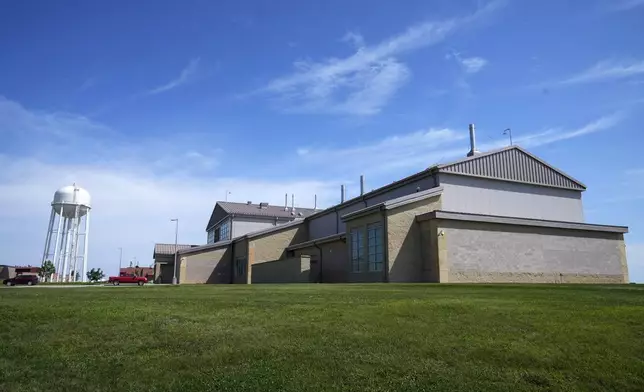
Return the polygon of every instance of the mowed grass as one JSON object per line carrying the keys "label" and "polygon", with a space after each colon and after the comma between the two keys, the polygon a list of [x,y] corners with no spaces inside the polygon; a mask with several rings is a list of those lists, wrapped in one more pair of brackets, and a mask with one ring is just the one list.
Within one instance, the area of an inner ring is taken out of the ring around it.
{"label": "mowed grass", "polygon": [[50,288],[0,288],[1,325],[0,330],[0,391],[324,391],[413,391],[436,390],[469,391],[501,390],[510,391],[557,390],[644,391],[644,286],[482,285],[311,285],[193,286]]}

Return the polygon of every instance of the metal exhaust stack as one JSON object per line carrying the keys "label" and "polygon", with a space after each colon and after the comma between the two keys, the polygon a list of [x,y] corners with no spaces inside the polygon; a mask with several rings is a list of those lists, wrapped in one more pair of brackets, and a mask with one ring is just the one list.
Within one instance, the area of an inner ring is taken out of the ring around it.
{"label": "metal exhaust stack", "polygon": [[471,147],[470,151],[467,154],[468,157],[481,153],[476,149],[475,126],[475,124],[469,124],[470,143]]}
{"label": "metal exhaust stack", "polygon": [[284,211],[287,211],[288,209],[288,193],[286,193],[285,196],[285,202]]}
{"label": "metal exhaust stack", "polygon": [[294,206],[294,194],[292,194],[292,202],[291,213],[294,213],[295,209]]}
{"label": "metal exhaust stack", "polygon": [[345,187],[343,183],[341,186],[341,202],[342,204],[345,200]]}
{"label": "metal exhaust stack", "polygon": [[317,208],[317,194],[315,194],[314,197],[314,210],[318,209]]}
{"label": "metal exhaust stack", "polygon": [[364,193],[364,175],[360,175],[360,195],[362,196]]}

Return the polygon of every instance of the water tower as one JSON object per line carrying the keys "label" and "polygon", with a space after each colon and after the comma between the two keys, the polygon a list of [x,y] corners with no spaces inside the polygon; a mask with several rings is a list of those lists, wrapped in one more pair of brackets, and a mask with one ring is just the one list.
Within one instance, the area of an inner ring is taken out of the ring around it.
{"label": "water tower", "polygon": [[[82,281],[86,282],[88,241],[91,201],[90,194],[85,190],[75,185],[62,187],[54,193],[54,197],[51,204],[52,208],[50,217],[42,263],[49,259],[54,264],[56,271],[53,279],[58,282],[69,282],[76,281],[76,277],[79,273]],[[78,269],[82,262],[82,273]],[[78,241],[81,236],[83,241]]]}

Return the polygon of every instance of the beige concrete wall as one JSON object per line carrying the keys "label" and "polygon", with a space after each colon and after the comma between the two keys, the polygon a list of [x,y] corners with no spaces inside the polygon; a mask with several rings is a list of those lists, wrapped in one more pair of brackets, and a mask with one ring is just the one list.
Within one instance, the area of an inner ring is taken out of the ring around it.
{"label": "beige concrete wall", "polygon": [[443,246],[439,245],[439,265],[448,267],[447,279],[440,281],[457,282],[519,282],[542,283],[628,283],[628,275],[623,234],[498,224],[444,220],[438,222],[438,238],[442,238]]}
{"label": "beige concrete wall", "polygon": [[[345,245],[346,269],[347,282],[382,282],[386,281],[387,250],[386,249],[386,231],[385,216],[382,210],[376,210],[367,215],[346,222],[346,243]],[[383,241],[384,250],[383,259],[383,271],[371,272],[368,269],[368,244],[367,225],[381,223],[384,238]],[[361,230],[364,241],[364,259],[360,267],[361,272],[352,272],[351,261],[351,230],[356,229]]]}
{"label": "beige concrete wall", "polygon": [[279,260],[262,262],[256,263],[252,265],[252,283],[308,283],[310,278],[310,256],[300,256]]}
{"label": "beige concrete wall", "polygon": [[251,264],[277,260],[284,258],[287,247],[301,242],[307,241],[306,228],[306,224],[300,224],[257,237],[249,239],[249,253],[252,253]]}
{"label": "beige concrete wall", "polygon": [[430,198],[405,205],[395,209],[387,210],[387,242],[386,249],[388,257],[389,273],[389,282],[417,282],[426,281],[427,277],[423,260],[423,248],[427,245],[423,243],[420,224],[416,222],[416,216],[436,210],[441,209],[441,194]]}
{"label": "beige concrete wall", "polygon": [[[249,257],[248,240],[243,238],[242,240],[238,241],[233,244],[233,259],[230,261],[233,263],[232,268],[232,283],[244,283],[242,284],[250,283],[250,275],[251,275],[249,266],[250,266],[248,258]],[[237,258],[246,258],[247,265],[246,269],[246,273],[242,276],[237,276],[235,271],[236,271],[235,265]]]}
{"label": "beige concrete wall", "polygon": [[230,246],[225,247],[198,253],[190,254],[182,256],[181,283],[197,284],[202,283],[230,283],[231,261],[230,259],[232,251]]}
{"label": "beige concrete wall", "polygon": [[336,283],[349,282],[350,260],[346,242],[341,239],[319,245],[319,251],[315,246],[294,250],[295,257],[306,255],[311,257],[311,281],[318,283]]}

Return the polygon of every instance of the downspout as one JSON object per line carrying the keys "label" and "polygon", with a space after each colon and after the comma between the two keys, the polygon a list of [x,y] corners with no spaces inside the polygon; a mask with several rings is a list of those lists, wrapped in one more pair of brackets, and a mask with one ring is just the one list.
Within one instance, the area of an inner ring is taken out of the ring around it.
{"label": "downspout", "polygon": [[386,209],[382,208],[383,222],[383,234],[384,266],[384,282],[389,284],[389,273],[390,267],[389,263],[388,240],[388,229]]}
{"label": "downspout", "polygon": [[339,215],[337,207],[334,208],[334,209],[336,216],[336,234],[339,234]]}
{"label": "downspout", "polygon": [[234,264],[235,260],[234,255],[234,243],[231,239],[231,245],[230,243],[231,249],[231,255],[229,272],[230,274],[230,284],[234,284],[234,278],[235,268]]}
{"label": "downspout", "polygon": [[319,272],[318,276],[319,282],[317,283],[323,283],[323,254],[322,250],[317,243],[318,242],[314,242],[313,244],[316,249],[317,247],[319,254]]}

